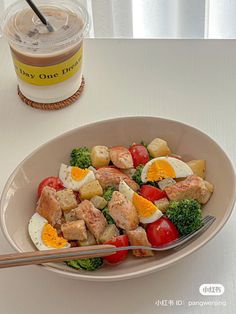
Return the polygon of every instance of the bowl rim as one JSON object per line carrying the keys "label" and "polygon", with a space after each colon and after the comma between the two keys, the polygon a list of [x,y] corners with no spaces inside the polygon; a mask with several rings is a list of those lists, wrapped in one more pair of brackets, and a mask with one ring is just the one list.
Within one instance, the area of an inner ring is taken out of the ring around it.
{"label": "bowl rim", "polygon": [[[125,116],[101,120],[94,122],[90,122],[77,127],[62,133],[48,140],[37,147],[18,164],[10,174],[3,188],[0,198],[0,223],[1,229],[5,238],[11,246],[14,249],[18,252],[23,252],[14,242],[8,233],[4,218],[4,205],[5,196],[14,177],[19,168],[24,164],[24,162],[30,158],[45,146],[50,144],[56,141],[60,138],[66,137],[76,132],[81,129],[91,126],[95,127],[104,123],[125,120],[146,119],[160,120],[176,124],[180,126],[190,128],[201,135],[206,137],[219,149],[220,149],[226,159],[232,170],[234,186],[236,186],[236,173],[231,159],[216,141],[207,134],[195,127],[183,122],[177,120],[155,116],[145,116],[139,115],[137,116]],[[173,265],[180,261],[187,256],[198,250],[215,237],[224,226],[232,214],[236,200],[236,190],[235,188],[229,201],[229,207],[228,214],[220,222],[216,229],[197,245],[171,260],[170,262],[166,263],[165,261],[157,266],[148,267],[144,269],[120,275],[103,275],[97,276],[85,274],[81,272],[71,272],[59,269],[52,264],[54,263],[35,265],[54,272],[68,278],[92,281],[116,281],[134,278],[152,273],[164,269]]]}

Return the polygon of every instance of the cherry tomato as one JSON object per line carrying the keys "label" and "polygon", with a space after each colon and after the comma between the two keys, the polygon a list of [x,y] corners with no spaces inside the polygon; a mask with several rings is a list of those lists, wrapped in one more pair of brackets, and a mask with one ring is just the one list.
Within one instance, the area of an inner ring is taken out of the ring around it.
{"label": "cherry tomato", "polygon": [[141,196],[142,196],[152,202],[156,201],[163,198],[167,197],[166,192],[159,189],[155,187],[148,185],[143,185],[141,188],[140,192]]}
{"label": "cherry tomato", "polygon": [[133,144],[129,149],[129,150],[131,154],[133,159],[133,163],[135,168],[139,165],[141,164],[144,165],[149,161],[149,155],[147,149],[143,145],[139,144]]}
{"label": "cherry tomato", "polygon": [[146,232],[147,232],[147,235],[148,239],[152,246],[160,246],[173,241],[177,239],[179,237],[179,233],[177,229],[173,223],[167,218],[163,217],[152,223],[148,224]]}
{"label": "cherry tomato", "polygon": [[[103,259],[112,264],[114,264],[118,263],[122,261],[126,258],[128,254],[128,250],[123,250],[125,251],[119,251],[111,255],[104,257],[105,258]],[[105,242],[104,244],[110,244],[115,246],[118,247],[128,246],[129,245],[128,236],[126,235],[119,235],[121,236],[114,237],[114,238],[110,240]]]}
{"label": "cherry tomato", "polygon": [[51,187],[58,191],[59,190],[63,189],[64,187],[62,182],[59,177],[48,177],[41,181],[41,182],[38,187],[38,196],[39,198],[41,194],[44,187],[47,186]]}

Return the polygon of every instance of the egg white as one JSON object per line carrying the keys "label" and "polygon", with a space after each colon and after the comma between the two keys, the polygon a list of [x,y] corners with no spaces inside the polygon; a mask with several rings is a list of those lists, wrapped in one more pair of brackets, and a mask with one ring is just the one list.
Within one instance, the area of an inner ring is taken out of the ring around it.
{"label": "egg white", "polygon": [[95,180],[95,176],[93,171],[91,169],[84,178],[78,181],[73,179],[71,175],[71,171],[73,167],[65,165],[66,164],[61,164],[60,170],[59,173],[59,177],[63,183],[64,187],[71,189],[74,191],[79,191],[79,190],[81,186],[94,180]]}
{"label": "egg white", "polygon": [[134,193],[134,191],[125,183],[126,182],[122,180],[121,182],[120,180],[119,188],[119,192],[125,196],[128,200],[132,201]]}
{"label": "egg white", "polygon": [[[31,218],[28,225],[28,231],[32,241],[37,248],[37,249],[41,251],[43,250],[47,250],[56,249],[53,247],[49,247],[44,244],[42,238],[42,232],[43,228],[48,222],[46,219],[37,213],[35,213]],[[70,247],[70,246],[69,242],[65,247],[66,248]]]}
{"label": "egg white", "polygon": [[176,158],[171,157],[167,157],[168,160],[174,169],[176,174],[176,178],[181,178],[186,177],[194,174],[191,168],[184,162],[183,161]]}
{"label": "egg white", "polygon": [[[133,203],[133,196],[135,192],[123,181],[121,181],[119,185],[119,192],[121,193],[129,200]],[[163,215],[161,211],[156,207],[156,210],[151,216],[147,217],[141,217],[139,214],[139,219],[141,223],[149,223],[153,222],[157,220]]]}
{"label": "egg white", "polygon": [[154,222],[163,216],[163,213],[158,209],[149,217],[141,217],[139,218],[141,223],[147,224],[150,223]]}
{"label": "egg white", "polygon": [[142,171],[141,175],[141,179],[144,183],[148,181],[147,175],[150,167],[156,160],[166,160],[173,168],[175,172],[175,178],[183,178],[189,176],[193,174],[192,169],[184,162],[183,161],[176,158],[170,157],[157,157],[147,162]]}

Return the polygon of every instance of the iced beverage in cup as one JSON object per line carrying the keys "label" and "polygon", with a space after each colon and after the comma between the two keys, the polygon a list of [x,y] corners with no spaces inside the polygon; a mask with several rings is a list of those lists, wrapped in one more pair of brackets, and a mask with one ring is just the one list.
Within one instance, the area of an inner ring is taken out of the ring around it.
{"label": "iced beverage in cup", "polygon": [[45,16],[53,28],[53,32],[49,32],[47,28],[38,18],[26,2],[22,1],[16,2],[5,11],[2,22],[2,30],[6,37],[9,43],[15,69],[18,79],[18,90],[23,100],[28,101],[34,104],[63,104],[75,100],[82,83],[83,43],[83,39],[87,32],[89,27],[89,20],[87,12],[77,0],[37,0],[36,4]]}

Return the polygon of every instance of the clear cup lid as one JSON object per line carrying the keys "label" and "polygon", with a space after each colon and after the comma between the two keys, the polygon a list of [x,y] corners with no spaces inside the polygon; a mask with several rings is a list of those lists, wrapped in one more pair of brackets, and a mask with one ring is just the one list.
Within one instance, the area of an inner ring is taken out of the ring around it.
{"label": "clear cup lid", "polygon": [[63,49],[80,41],[87,34],[89,27],[89,18],[86,9],[76,0],[37,0],[36,4],[49,22],[53,28],[53,32],[49,32],[47,28],[40,20],[28,5],[28,4],[22,1],[18,1],[11,6],[4,12],[1,27],[11,46],[20,49],[37,51],[41,53]]}

